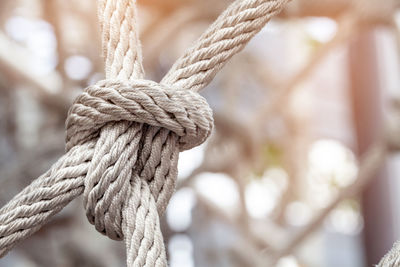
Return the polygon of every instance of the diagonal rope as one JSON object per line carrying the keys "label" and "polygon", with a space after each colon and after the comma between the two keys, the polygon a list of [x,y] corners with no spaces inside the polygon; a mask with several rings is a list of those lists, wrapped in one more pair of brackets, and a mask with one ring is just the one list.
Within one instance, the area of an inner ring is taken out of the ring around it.
{"label": "diagonal rope", "polygon": [[186,52],[176,63],[160,84],[144,80],[141,51],[136,23],[136,10],[135,1],[123,0],[99,0],[99,9],[106,73],[106,80],[89,87],[76,100],[70,110],[67,121],[67,153],[46,172],[16,196],[0,210],[0,256],[4,255],[21,240],[34,233],[73,199],[83,193],[87,218],[98,230],[113,239],[124,239],[127,247],[127,266],[167,266],[166,255],[159,220],[175,187],[179,151],[189,149],[204,142],[212,128],[212,114],[205,100],[196,93],[210,82],[228,59],[241,50],[272,16],[279,12],[288,0],[236,0],[211,26],[195,45]]}
{"label": "diagonal rope", "polygon": [[391,249],[380,261],[378,265],[375,266],[379,267],[395,267],[400,266],[400,242],[396,242]]}
{"label": "diagonal rope", "polygon": [[203,88],[208,85],[217,73],[233,55],[241,51],[254,35],[259,32],[268,21],[282,10],[284,5],[289,1],[281,0],[247,0],[243,1],[236,1],[228,7],[208,29],[193,46],[186,51],[175,63],[162,81],[166,83],[173,84],[178,87],[199,91]]}

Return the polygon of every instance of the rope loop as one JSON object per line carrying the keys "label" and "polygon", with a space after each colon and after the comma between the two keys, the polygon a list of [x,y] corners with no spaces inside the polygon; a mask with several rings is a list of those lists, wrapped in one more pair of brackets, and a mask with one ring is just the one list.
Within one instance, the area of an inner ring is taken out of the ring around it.
{"label": "rope loop", "polygon": [[193,91],[184,89],[174,88],[148,80],[142,80],[138,79],[133,81],[105,80],[99,81],[95,86],[90,86],[76,99],[69,112],[66,124],[67,132],[66,143],[67,151],[76,145],[81,144],[97,135],[100,128],[110,122],[126,121],[144,123],[153,126],[163,127],[173,132],[179,136],[179,147],[180,151],[188,150],[201,144],[207,139],[211,132],[213,124],[213,120],[212,111],[204,97]]}

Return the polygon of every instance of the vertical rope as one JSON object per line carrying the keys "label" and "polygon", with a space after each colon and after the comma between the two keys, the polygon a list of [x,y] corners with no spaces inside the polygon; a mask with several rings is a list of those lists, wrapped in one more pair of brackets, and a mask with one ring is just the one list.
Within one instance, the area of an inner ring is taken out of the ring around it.
{"label": "vertical rope", "polygon": [[[157,207],[148,183],[138,176],[132,177],[132,170],[128,170],[122,175],[125,182],[120,183],[119,190],[128,189],[127,193],[123,192],[117,196],[115,201],[106,201],[104,202],[126,203],[122,210],[122,234],[126,243],[127,266],[167,266],[166,253],[159,221],[159,216]],[[142,52],[138,34],[136,1],[128,0],[99,0],[98,5],[101,28],[103,53],[105,57],[105,65],[106,79],[123,81],[141,79],[145,76],[142,62]],[[128,154],[133,151],[136,155],[128,155],[136,159],[142,155],[139,143],[149,134],[142,124],[136,123],[138,127],[132,127],[132,122],[124,121],[115,124],[111,123],[110,127],[102,127],[100,138],[104,137],[104,142],[97,142],[97,157],[91,161],[100,162],[106,155],[98,152],[108,143],[110,147],[116,140],[111,137],[115,135],[115,129],[123,129],[125,143],[137,144],[135,146],[125,150]],[[94,177],[85,181],[99,181],[101,175],[89,168],[88,176]],[[97,223],[93,221],[96,226],[105,229],[107,225],[120,222]],[[85,187],[84,195],[90,195],[93,184]],[[168,130],[157,127],[157,130],[161,131],[168,135]],[[93,203],[84,203],[86,208],[93,207]],[[121,151],[115,154],[116,158],[125,152]],[[120,199],[129,196],[129,202]],[[125,166],[134,166],[134,162]],[[154,139],[149,139],[151,145]],[[88,215],[89,220],[94,220]],[[92,198],[93,202],[98,200]],[[92,164],[94,167],[99,164]],[[131,137],[126,140],[126,136]]]}
{"label": "vertical rope", "polygon": [[137,17],[136,0],[98,0],[98,11],[101,30],[103,53],[105,60],[106,79],[111,79],[128,80],[144,78],[144,72],[142,64],[142,53],[138,34],[136,17]]}

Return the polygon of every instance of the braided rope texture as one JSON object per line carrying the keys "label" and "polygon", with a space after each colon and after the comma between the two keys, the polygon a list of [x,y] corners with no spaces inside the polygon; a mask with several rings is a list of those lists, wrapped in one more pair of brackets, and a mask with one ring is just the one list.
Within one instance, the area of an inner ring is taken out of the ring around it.
{"label": "braided rope texture", "polygon": [[72,200],[82,194],[88,219],[98,231],[116,240],[126,240],[127,266],[167,266],[166,254],[159,221],[175,188],[179,151],[189,149],[204,142],[209,135],[213,126],[212,112],[205,99],[195,92],[206,86],[229,59],[243,48],[248,42],[289,0],[236,0],[200,38],[198,42],[179,59],[160,83],[144,80],[141,51],[136,22],[137,14],[134,0],[99,0],[99,12],[106,69],[106,80],[89,87],[76,99],[69,112],[67,121],[66,154],[53,165],[51,169],[31,183],[0,210],[0,256],[4,255],[20,241],[34,233]]}
{"label": "braided rope texture", "polygon": [[391,250],[383,257],[377,266],[378,267],[395,267],[400,266],[400,242],[396,242],[393,246]]}

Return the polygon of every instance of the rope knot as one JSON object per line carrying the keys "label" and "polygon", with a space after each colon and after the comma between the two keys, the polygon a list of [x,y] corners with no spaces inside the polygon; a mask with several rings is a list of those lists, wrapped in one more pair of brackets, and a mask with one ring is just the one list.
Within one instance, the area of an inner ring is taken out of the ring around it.
{"label": "rope knot", "polygon": [[84,203],[88,219],[98,231],[116,240],[123,238],[134,226],[127,224],[126,218],[138,217],[141,221],[157,222],[160,215],[164,212],[170,197],[174,190],[177,174],[177,164],[179,151],[190,149],[204,142],[211,132],[213,121],[212,112],[205,99],[197,93],[189,90],[171,88],[165,85],[146,80],[122,81],[104,80],[88,88],[76,99],[69,112],[66,125],[67,131],[66,145],[68,150],[84,143],[93,142],[94,151],[85,180]]}
{"label": "rope knot", "polygon": [[123,81],[103,80],[93,86],[89,86],[76,100],[69,111],[68,117],[66,122],[67,132],[66,144],[67,150],[76,145],[82,143],[96,135],[99,129],[109,122],[127,121],[143,123],[168,129],[179,136],[179,145],[180,151],[188,150],[203,143],[211,133],[213,122],[212,111],[203,97],[197,93],[190,90],[172,88],[152,81],[146,80]]}

